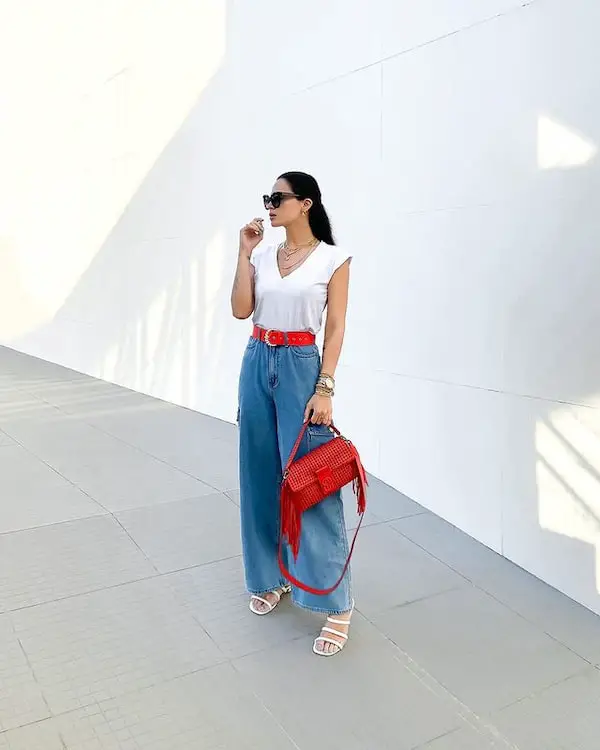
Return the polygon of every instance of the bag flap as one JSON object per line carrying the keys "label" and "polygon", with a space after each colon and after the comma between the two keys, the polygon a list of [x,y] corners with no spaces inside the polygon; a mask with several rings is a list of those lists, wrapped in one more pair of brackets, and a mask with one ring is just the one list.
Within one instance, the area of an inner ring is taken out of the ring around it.
{"label": "bag flap", "polygon": [[336,438],[311,451],[307,454],[293,462],[288,472],[287,481],[289,488],[294,492],[299,492],[310,485],[318,482],[317,471],[326,466],[333,471],[352,462],[355,458],[352,446],[342,438]]}

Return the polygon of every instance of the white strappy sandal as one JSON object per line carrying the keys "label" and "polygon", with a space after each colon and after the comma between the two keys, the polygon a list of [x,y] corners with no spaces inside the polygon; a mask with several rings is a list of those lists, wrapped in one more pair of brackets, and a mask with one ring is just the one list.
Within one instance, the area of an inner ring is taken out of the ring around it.
{"label": "white strappy sandal", "polygon": [[[313,646],[313,651],[317,656],[329,657],[339,654],[347,644],[349,636],[345,633],[325,626],[321,629],[321,633],[328,633],[342,639],[341,644],[339,641],[320,634],[314,641]],[[334,618],[330,616],[327,617],[327,622],[335,625],[350,626],[351,621],[354,608],[354,603],[347,620],[342,620]],[[330,652],[326,652],[317,648],[318,643],[327,643],[333,645],[336,649]]]}
{"label": "white strappy sandal", "polygon": [[[278,606],[283,596],[291,592],[291,585],[286,585],[272,591],[268,592],[276,597],[276,602],[271,602],[265,598],[255,594],[252,595],[249,603],[249,608],[255,615],[262,616],[269,614]],[[267,606],[267,608],[263,611],[256,608],[253,604],[255,600]]]}

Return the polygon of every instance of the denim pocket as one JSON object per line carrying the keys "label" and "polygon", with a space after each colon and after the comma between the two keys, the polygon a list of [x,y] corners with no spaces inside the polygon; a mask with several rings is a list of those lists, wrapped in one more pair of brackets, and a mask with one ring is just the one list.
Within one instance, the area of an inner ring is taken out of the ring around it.
{"label": "denim pocket", "polygon": [[316,443],[312,446],[316,448],[318,444],[326,443],[335,437],[335,435],[331,429],[331,428],[325,425],[315,424],[309,424],[307,430],[309,443]]}
{"label": "denim pocket", "polygon": [[313,359],[319,357],[319,351],[317,346],[314,344],[309,346],[290,346],[289,351],[296,357],[303,359]]}

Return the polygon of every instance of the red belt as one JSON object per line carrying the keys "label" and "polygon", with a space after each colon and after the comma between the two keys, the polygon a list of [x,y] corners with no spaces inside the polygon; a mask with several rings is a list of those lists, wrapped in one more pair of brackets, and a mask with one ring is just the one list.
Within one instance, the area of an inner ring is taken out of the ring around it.
{"label": "red belt", "polygon": [[253,338],[257,339],[272,347],[281,346],[309,346],[315,344],[316,338],[314,334],[309,332],[283,332],[270,329],[267,330],[256,325],[253,330]]}

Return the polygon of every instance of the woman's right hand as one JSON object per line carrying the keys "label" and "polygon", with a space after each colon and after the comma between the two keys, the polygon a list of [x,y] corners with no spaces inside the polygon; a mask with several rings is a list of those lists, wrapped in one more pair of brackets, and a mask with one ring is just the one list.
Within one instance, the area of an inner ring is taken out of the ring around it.
{"label": "woman's right hand", "polygon": [[263,219],[259,218],[255,218],[240,230],[240,253],[244,254],[249,259],[253,250],[262,241],[264,233]]}

